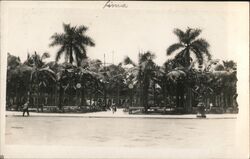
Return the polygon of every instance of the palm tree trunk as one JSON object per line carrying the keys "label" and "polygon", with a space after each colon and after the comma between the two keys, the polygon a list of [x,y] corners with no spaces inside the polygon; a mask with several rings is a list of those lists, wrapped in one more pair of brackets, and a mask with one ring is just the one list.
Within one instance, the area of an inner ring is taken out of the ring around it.
{"label": "palm tree trunk", "polygon": [[117,93],[117,100],[116,105],[119,105],[120,97],[120,84],[118,82]]}
{"label": "palm tree trunk", "polygon": [[139,89],[138,87],[139,93],[138,92],[139,96],[138,100],[139,98],[139,102],[138,102],[140,107],[143,106],[143,95],[142,91],[143,93],[142,83],[140,79],[139,84]]}
{"label": "palm tree trunk", "polygon": [[62,102],[63,90],[61,82],[59,82],[59,110],[62,110]]}
{"label": "palm tree trunk", "polygon": [[103,86],[104,94],[104,109],[108,108],[107,107],[107,97],[106,86],[104,82]]}
{"label": "palm tree trunk", "polygon": [[178,108],[181,107],[181,100],[180,102],[181,91],[180,84],[177,84],[176,98],[176,103]]}
{"label": "palm tree trunk", "polygon": [[166,93],[165,83],[163,83],[162,91],[163,97],[163,101],[165,108],[167,106],[167,102]]}
{"label": "palm tree trunk", "polygon": [[188,113],[189,112],[192,110],[192,88],[188,87],[187,90],[187,109],[186,107]]}
{"label": "palm tree trunk", "polygon": [[[53,92],[54,92],[54,94],[52,94],[52,99],[54,99],[53,101],[54,101],[54,104],[53,105],[57,105],[58,102],[57,102],[57,94],[58,94],[58,90],[57,90],[57,84],[54,85],[54,87],[53,87],[54,91]],[[53,98],[54,97],[54,98]]]}
{"label": "palm tree trunk", "polygon": [[81,105],[84,106],[85,104],[85,87],[83,85],[82,87],[81,91],[82,89],[81,94]]}
{"label": "palm tree trunk", "polygon": [[228,98],[230,99],[228,99],[229,101],[230,108],[231,107],[233,107],[233,94],[231,92]]}
{"label": "palm tree trunk", "polygon": [[143,105],[145,109],[146,114],[147,112],[149,107],[148,106],[148,94],[149,84],[149,80],[146,76],[144,82],[143,87],[143,91],[142,95],[144,95],[142,97],[143,101]]}
{"label": "palm tree trunk", "polygon": [[16,95],[16,101],[15,101],[17,106],[16,109],[17,112],[18,110],[20,105],[19,102],[18,93],[19,95],[18,91],[17,84],[15,88],[16,88],[16,92],[15,90],[16,94],[15,97]]}
{"label": "palm tree trunk", "polygon": [[223,109],[224,112],[224,105],[225,107],[223,97],[224,96],[222,92],[220,95],[221,106]]}
{"label": "palm tree trunk", "polygon": [[154,106],[156,106],[156,87],[155,89],[156,85],[155,87],[155,82],[153,82],[153,98]]}
{"label": "palm tree trunk", "polygon": [[70,60],[69,58],[71,65],[73,62],[73,54],[72,47],[70,47],[70,56],[69,54],[70,58]]}

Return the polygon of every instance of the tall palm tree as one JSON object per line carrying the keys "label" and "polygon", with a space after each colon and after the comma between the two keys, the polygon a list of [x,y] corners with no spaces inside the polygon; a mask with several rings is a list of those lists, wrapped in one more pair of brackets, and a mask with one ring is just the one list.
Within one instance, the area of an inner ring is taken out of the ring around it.
{"label": "tall palm tree", "polygon": [[[206,40],[202,38],[198,38],[198,37],[201,33],[202,29],[197,29],[187,28],[185,32],[179,29],[174,29],[174,34],[178,37],[179,41],[180,42],[170,45],[166,51],[167,55],[170,55],[176,52],[175,59],[176,63],[177,63],[184,67],[186,73],[189,74],[190,71],[192,66],[193,60],[191,57],[192,53],[197,60],[199,65],[199,68],[201,68],[203,63],[205,59],[209,60],[211,59],[211,55],[209,52],[208,47],[209,49],[209,44]],[[180,95],[181,102],[179,103],[184,103],[183,100],[184,100],[183,95],[184,97],[185,85],[189,86],[188,87],[188,91],[187,96],[189,105],[187,108],[191,107],[191,100],[192,94],[191,87],[186,84],[190,82],[186,81],[188,82],[182,82],[177,84],[177,92],[180,92],[181,97]],[[180,107],[181,105],[177,106]],[[178,95],[177,98],[179,98]]]}
{"label": "tall palm tree", "polygon": [[145,107],[145,111],[147,111],[149,107],[148,104],[148,99],[150,83],[155,75],[155,71],[157,67],[153,60],[155,57],[155,55],[149,51],[145,52],[147,53],[139,53],[139,61],[137,65],[135,62],[134,62],[128,57],[127,56],[124,60],[124,65],[131,64],[133,67],[127,70],[127,74],[130,75],[126,77],[131,81],[128,83],[133,83],[137,86],[138,90],[137,94],[139,97],[139,105],[141,105]]}
{"label": "tall palm tree", "polygon": [[197,59],[200,66],[202,63],[203,65],[204,57],[207,57],[209,61],[211,59],[211,55],[208,50],[209,46],[209,44],[206,40],[202,38],[198,38],[202,30],[201,29],[197,29],[187,28],[187,30],[185,32],[179,29],[175,29],[174,32],[174,34],[178,37],[179,41],[178,43],[173,44],[167,48],[167,55],[170,55],[176,51],[178,51],[176,58],[180,64],[181,64],[185,67],[188,67],[191,63],[192,60],[190,55],[193,53]]}
{"label": "tall palm tree", "polygon": [[65,54],[65,62],[69,62],[69,63],[73,64],[74,61],[79,66],[82,60],[86,58],[87,56],[86,50],[86,46],[95,46],[95,44],[93,40],[89,37],[85,35],[85,31],[86,32],[88,28],[87,27],[83,25],[78,26],[72,26],[69,24],[63,24],[64,33],[56,33],[52,36],[51,37],[52,41],[49,46],[51,47],[56,46],[60,46],[60,48],[57,52],[56,57],[56,61],[58,61],[63,53]]}

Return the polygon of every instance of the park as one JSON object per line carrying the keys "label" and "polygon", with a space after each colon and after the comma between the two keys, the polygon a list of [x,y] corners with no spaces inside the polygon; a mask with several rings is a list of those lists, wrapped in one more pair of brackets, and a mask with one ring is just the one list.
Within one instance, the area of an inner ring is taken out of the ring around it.
{"label": "park", "polygon": [[[23,63],[19,58],[8,53],[7,82],[7,90],[6,109],[18,111],[22,110],[22,106],[28,99],[30,108],[38,112],[74,112],[83,113],[97,111],[105,111],[109,109],[112,104],[119,108],[124,108],[125,111],[133,112],[137,108],[143,113],[149,113],[151,108],[157,112],[171,114],[191,114],[197,112],[197,106],[199,102],[203,103],[208,113],[238,113],[237,94],[237,72],[236,64],[233,60],[227,61],[212,59],[209,50],[209,44],[205,39],[197,37],[202,33],[201,29],[188,28],[184,31],[175,28],[173,32],[178,38],[180,43],[175,43],[167,48],[166,55],[176,54],[173,59],[167,59],[163,66],[159,66],[154,62],[155,54],[149,51],[143,52],[138,52],[138,62],[132,61],[129,57],[125,57],[124,61],[114,64],[105,62],[105,53],[103,61],[99,59],[91,59],[87,57],[86,46],[95,47],[94,40],[86,35],[87,27],[83,25],[78,27],[67,24],[63,24],[64,33],[56,33],[51,36],[51,40],[50,47],[59,46],[55,61],[45,62],[45,59],[50,57],[50,54],[46,52],[42,54],[36,52],[27,54],[27,58]],[[62,63],[58,63],[63,53],[66,60]]]}

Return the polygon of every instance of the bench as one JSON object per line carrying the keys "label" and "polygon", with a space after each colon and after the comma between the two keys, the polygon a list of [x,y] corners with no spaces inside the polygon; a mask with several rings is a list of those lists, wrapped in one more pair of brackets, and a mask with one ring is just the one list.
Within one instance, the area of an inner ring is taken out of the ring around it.
{"label": "bench", "polygon": [[154,110],[152,111],[162,110],[162,108],[158,107],[151,107],[148,109]]}
{"label": "bench", "polygon": [[54,111],[58,109],[58,107],[56,106],[43,106],[43,110]]}
{"label": "bench", "polygon": [[133,109],[134,110],[138,110],[144,112],[145,110],[145,108],[143,107],[129,107],[129,114],[132,114]]}

